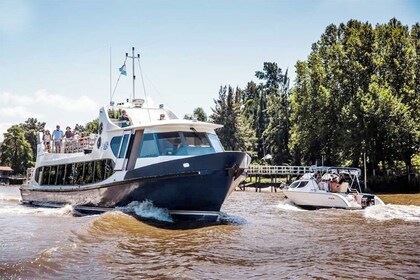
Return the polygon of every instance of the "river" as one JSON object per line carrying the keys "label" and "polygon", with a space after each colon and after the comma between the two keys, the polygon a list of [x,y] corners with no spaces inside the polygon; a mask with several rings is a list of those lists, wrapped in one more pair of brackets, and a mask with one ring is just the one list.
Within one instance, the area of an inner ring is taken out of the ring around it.
{"label": "river", "polygon": [[[420,279],[420,230],[420,206],[388,204],[384,206],[373,206],[365,210],[351,211],[334,209],[310,211],[302,210],[288,203],[280,193],[241,191],[234,192],[224,204],[221,223],[212,225],[183,224],[174,225],[170,223],[156,222],[152,219],[145,222],[118,211],[95,216],[74,217],[70,205],[60,209],[35,208],[20,205],[18,187],[0,187],[0,279],[307,279],[311,278],[330,279],[378,278],[383,279]],[[138,215],[165,221],[166,211],[154,208],[150,203],[136,205]]]}

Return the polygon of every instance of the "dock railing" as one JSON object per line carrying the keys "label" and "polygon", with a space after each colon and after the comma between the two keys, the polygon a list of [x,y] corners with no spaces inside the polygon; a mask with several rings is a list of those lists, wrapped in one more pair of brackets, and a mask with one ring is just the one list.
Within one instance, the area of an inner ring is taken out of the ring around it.
{"label": "dock railing", "polygon": [[249,166],[246,171],[247,175],[303,175],[303,174],[311,172],[310,168],[312,167],[308,166],[289,166],[285,165],[283,166]]}

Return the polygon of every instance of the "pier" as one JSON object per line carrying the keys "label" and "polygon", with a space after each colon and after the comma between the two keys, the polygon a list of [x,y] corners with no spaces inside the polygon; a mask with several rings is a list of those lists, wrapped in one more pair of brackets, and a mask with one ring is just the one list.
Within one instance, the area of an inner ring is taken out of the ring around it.
{"label": "pier", "polygon": [[247,180],[240,184],[239,188],[244,191],[248,187],[255,188],[255,192],[261,192],[261,188],[270,188],[272,192],[277,192],[278,189],[281,189],[286,186],[292,177],[297,177],[310,172],[310,166],[290,166],[285,165],[281,166],[250,166],[246,171],[247,176]]}

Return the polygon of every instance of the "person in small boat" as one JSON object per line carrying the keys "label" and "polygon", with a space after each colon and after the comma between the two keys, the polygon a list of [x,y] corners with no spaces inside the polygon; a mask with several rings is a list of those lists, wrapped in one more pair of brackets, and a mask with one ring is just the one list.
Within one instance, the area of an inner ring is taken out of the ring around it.
{"label": "person in small boat", "polygon": [[49,130],[47,130],[49,129],[45,130],[42,138],[44,145],[44,149],[48,152],[50,152],[50,145],[52,138]]}
{"label": "person in small boat", "polygon": [[121,126],[122,128],[126,127],[130,125],[132,125],[132,121],[130,117],[125,110],[122,110],[122,115],[123,116],[119,117],[119,121],[121,122]]}
{"label": "person in small boat", "polygon": [[54,130],[52,136],[54,143],[55,151],[56,153],[60,153],[61,151],[62,140],[64,136],[64,134],[62,130],[60,130],[60,125],[57,125],[56,128],[56,130]]}
{"label": "person in small boat", "polygon": [[160,116],[159,120],[165,120],[165,114],[160,114]]}

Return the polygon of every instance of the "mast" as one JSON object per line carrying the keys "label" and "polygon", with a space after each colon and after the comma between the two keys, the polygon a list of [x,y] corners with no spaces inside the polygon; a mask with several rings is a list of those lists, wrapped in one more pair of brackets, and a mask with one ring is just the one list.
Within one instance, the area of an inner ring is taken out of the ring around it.
{"label": "mast", "polygon": [[133,46],[132,48],[132,56],[128,56],[128,53],[126,53],[126,57],[132,59],[132,63],[133,79],[133,95],[132,99],[135,99],[135,77],[136,79],[135,72],[135,63],[134,63],[136,58],[140,56],[138,53],[136,57],[134,54],[134,52],[135,48]]}

